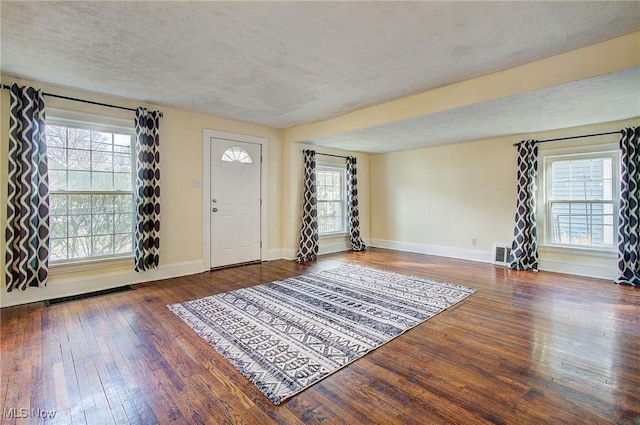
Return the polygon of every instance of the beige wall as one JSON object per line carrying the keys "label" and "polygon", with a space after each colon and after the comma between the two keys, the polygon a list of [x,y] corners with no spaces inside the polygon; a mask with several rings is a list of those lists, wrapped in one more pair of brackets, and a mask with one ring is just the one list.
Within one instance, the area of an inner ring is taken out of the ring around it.
{"label": "beige wall", "polygon": [[[161,201],[161,268],[187,270],[196,270],[197,264],[202,262],[203,226],[202,188],[193,188],[193,179],[203,179],[203,129],[210,129],[268,138],[269,159],[268,196],[268,248],[278,250],[282,247],[281,210],[281,169],[280,165],[281,147],[280,130],[201,114],[111,97],[2,76],[2,82],[8,84],[14,81],[42,88],[47,92],[135,108],[139,106],[162,110],[165,116],[161,121],[161,180],[162,184]],[[78,289],[89,283],[94,276],[115,276],[113,280],[123,278],[121,273],[131,272],[131,264],[118,263],[114,266],[88,266],[68,273],[53,268],[49,286],[45,291],[27,291],[23,294],[0,291],[2,305],[35,293],[39,295],[61,293],[61,287],[56,282],[73,280]],[[7,173],[8,131],[7,127],[9,94],[7,90],[2,90],[0,118],[1,131],[0,154],[0,197],[3,206],[0,213],[0,228],[4,229],[6,225]],[[47,108],[78,111],[133,120],[132,112],[90,105],[47,97]],[[1,243],[0,267],[4,270],[5,246]],[[2,272],[3,286],[5,277]]]}
{"label": "beige wall", "polygon": [[[510,225],[503,225],[512,221],[515,174],[515,151],[512,146],[513,139],[505,138],[384,154],[373,155],[371,161],[372,188],[371,207],[373,214],[371,228],[372,238],[385,240],[489,250],[492,242],[509,240]],[[477,246],[471,246],[471,238],[477,238]]]}
{"label": "beige wall", "polygon": [[[494,242],[511,242],[513,233],[516,189],[516,149],[512,144],[525,139],[543,139],[617,130],[630,125],[640,125],[640,120],[635,119],[555,131],[498,138],[415,150],[374,155],[370,158],[371,192],[371,236],[373,243],[382,246],[413,247],[424,251],[481,260],[487,258]],[[606,277],[615,272],[615,259],[611,256],[604,257],[563,253],[541,248],[541,266],[545,269]],[[540,144],[540,151],[570,146],[593,144],[617,143],[619,136],[606,136],[562,142]],[[478,245],[471,244],[474,237]]]}

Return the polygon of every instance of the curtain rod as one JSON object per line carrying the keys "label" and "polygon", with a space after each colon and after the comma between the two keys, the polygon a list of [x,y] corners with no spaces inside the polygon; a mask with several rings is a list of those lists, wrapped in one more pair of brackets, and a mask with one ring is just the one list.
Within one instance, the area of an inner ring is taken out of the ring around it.
{"label": "curtain rod", "polygon": [[[585,138],[599,136],[616,134],[620,134],[622,132],[618,131],[610,131],[612,132],[607,132],[590,134],[584,135],[564,137],[562,138],[557,138],[541,140],[536,141],[536,144],[557,141],[567,140],[581,138]],[[519,143],[514,143],[513,146],[517,146],[521,144],[523,142],[517,142]]]}
{"label": "curtain rod", "polygon": [[324,153],[316,152],[316,155],[320,155],[324,156],[340,158],[347,159],[349,158],[346,156],[337,155],[333,154],[328,154]]}
{"label": "curtain rod", "polygon": [[[113,108],[118,109],[136,112],[136,109],[115,105],[104,103],[91,101],[83,99],[54,94],[45,92],[42,93],[47,96],[52,97],[84,103]],[[2,84],[2,89],[10,89],[10,85]]]}

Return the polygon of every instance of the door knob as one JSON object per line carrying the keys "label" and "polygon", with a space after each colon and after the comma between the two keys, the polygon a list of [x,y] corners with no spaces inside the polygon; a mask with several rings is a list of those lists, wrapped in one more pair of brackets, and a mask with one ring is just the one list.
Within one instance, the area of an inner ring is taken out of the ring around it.
{"label": "door knob", "polygon": [[212,210],[213,212],[217,212],[219,210],[217,208],[213,208]]}
{"label": "door knob", "polygon": [[212,203],[216,203],[217,201],[217,199],[212,199]]}

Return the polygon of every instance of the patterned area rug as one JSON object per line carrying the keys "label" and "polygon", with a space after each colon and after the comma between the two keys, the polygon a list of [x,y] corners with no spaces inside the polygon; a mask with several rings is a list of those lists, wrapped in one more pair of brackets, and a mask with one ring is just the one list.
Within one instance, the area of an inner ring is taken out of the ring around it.
{"label": "patterned area rug", "polygon": [[168,306],[170,310],[180,317],[252,382],[276,405],[403,333],[474,293],[474,289],[360,266],[346,265],[331,270],[308,274]]}

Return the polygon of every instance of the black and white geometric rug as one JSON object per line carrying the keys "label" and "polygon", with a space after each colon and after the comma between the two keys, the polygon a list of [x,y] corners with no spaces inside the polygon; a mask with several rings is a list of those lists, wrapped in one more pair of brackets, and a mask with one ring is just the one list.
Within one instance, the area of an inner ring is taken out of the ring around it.
{"label": "black and white geometric rug", "polygon": [[354,265],[345,265],[337,268],[228,292],[168,306],[170,310],[180,317],[216,350],[225,357],[276,405],[472,294],[475,289]]}

